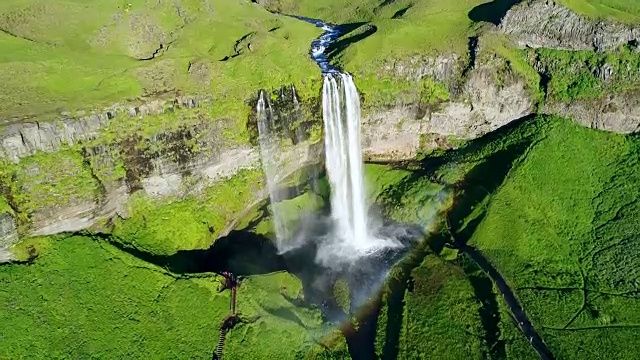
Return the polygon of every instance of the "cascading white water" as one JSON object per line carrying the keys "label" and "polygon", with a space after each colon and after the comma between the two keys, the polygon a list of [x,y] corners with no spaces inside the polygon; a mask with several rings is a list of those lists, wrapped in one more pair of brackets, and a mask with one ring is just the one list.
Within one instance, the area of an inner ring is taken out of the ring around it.
{"label": "cascading white water", "polygon": [[337,236],[340,240],[350,243],[357,249],[369,248],[369,236],[367,230],[367,220],[364,194],[362,154],[360,139],[360,106],[358,94],[352,79],[348,74],[340,74],[338,82],[337,75],[328,75],[324,77],[323,92],[323,116],[325,131],[326,168],[332,192],[331,196],[332,216]]}
{"label": "cascading white water", "polygon": [[363,157],[360,132],[361,116],[359,96],[352,78],[349,74],[325,74],[323,88],[323,117],[325,129],[325,147],[327,175],[331,186],[331,215],[334,225],[333,242],[327,252],[320,251],[318,255],[326,260],[328,256],[352,258],[384,247],[397,246],[392,240],[380,239],[374,236],[372,226],[368,220],[364,186]]}
{"label": "cascading white water", "polygon": [[274,228],[277,242],[279,246],[286,235],[286,230],[280,215],[278,213],[277,206],[278,200],[277,186],[278,154],[278,138],[274,132],[275,128],[273,112],[270,101],[263,91],[260,91],[256,109],[259,138],[260,152],[262,163],[262,167],[265,174],[267,189],[269,194],[271,205],[272,218],[274,222]]}

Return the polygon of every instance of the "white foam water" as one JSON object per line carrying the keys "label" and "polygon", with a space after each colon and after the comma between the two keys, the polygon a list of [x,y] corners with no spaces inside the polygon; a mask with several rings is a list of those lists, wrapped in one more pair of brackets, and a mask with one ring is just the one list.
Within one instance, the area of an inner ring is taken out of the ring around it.
{"label": "white foam water", "polygon": [[266,184],[270,199],[272,217],[277,243],[279,247],[287,236],[287,230],[277,209],[278,198],[277,187],[278,156],[279,152],[278,145],[278,138],[274,132],[275,128],[273,112],[269,98],[263,91],[260,91],[256,109],[259,138],[260,152],[263,170],[265,175]]}
{"label": "white foam water", "polygon": [[395,241],[376,238],[373,234],[373,224],[369,223],[365,198],[363,160],[360,131],[361,123],[361,113],[359,96],[352,78],[349,74],[325,74],[323,88],[323,117],[325,129],[325,140],[326,168],[331,190],[331,215],[333,222],[333,231],[330,235],[333,239],[326,249],[320,249],[318,256],[321,261],[323,257],[338,257],[354,258],[384,248],[396,245]]}

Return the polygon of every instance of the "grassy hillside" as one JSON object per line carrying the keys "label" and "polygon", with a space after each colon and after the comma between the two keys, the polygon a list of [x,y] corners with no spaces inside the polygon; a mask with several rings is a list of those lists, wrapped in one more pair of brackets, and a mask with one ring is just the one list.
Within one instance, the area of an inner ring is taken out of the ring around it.
{"label": "grassy hillside", "polygon": [[[635,279],[640,270],[630,254],[635,253],[639,245],[634,236],[639,230],[637,220],[640,213],[637,188],[640,184],[640,173],[637,162],[640,146],[639,139],[585,129],[564,120],[537,120],[539,132],[521,155],[510,161],[505,180],[489,188],[484,180],[471,181],[458,206],[469,206],[469,216],[456,226],[460,235],[469,237],[469,243],[482,250],[505,276],[551,349],[558,358],[596,359],[601,357],[633,359],[637,343],[632,337],[640,323],[639,283]],[[489,157],[485,169],[494,169],[496,176],[505,164],[505,157]]]}
{"label": "grassy hillside", "polygon": [[[320,33],[315,27],[287,17],[271,14],[262,6],[248,1],[196,0],[134,0],[126,1],[94,0],[84,1],[6,0],[0,6],[0,79],[6,90],[0,94],[0,119],[32,117],[54,117],[63,111],[88,110],[119,102],[125,102],[141,97],[153,97],[176,94],[213,94],[218,115],[245,116],[244,102],[260,87],[272,88],[288,83],[295,83],[302,95],[317,95],[319,73],[308,56],[309,42]],[[469,17],[473,9],[484,4],[486,0],[465,0],[453,2],[444,0],[405,0],[376,2],[361,0],[345,3],[339,0],[315,1],[270,0],[266,2],[266,9],[323,19],[340,24],[349,24],[353,30],[335,45],[334,60],[347,70],[363,78],[360,87],[367,88],[383,67],[393,61],[406,61],[440,53],[456,53],[465,61],[469,37],[478,33],[478,27]],[[628,0],[561,0],[572,9],[591,17],[605,17],[626,22],[639,22],[640,5]]]}
{"label": "grassy hillside", "polygon": [[[260,87],[275,87],[295,82],[302,96],[317,92],[319,73],[308,56],[310,41],[320,33],[314,26],[289,18],[272,14],[263,7],[248,1],[196,0],[141,0],[121,1],[99,0],[82,1],[7,0],[0,4],[0,78],[6,89],[0,96],[0,118],[51,117],[62,111],[89,109],[137,98],[179,93],[212,93],[221,114],[244,114],[244,101]],[[466,54],[468,36],[475,32],[467,13],[483,0],[466,0],[453,3],[445,0],[400,1],[376,3],[368,1],[344,2],[338,1],[318,2],[269,1],[269,9],[325,19],[339,24],[351,24],[355,30],[340,41],[335,57],[348,71],[374,75],[388,59],[407,59],[413,56],[444,52]]]}
{"label": "grassy hillside", "polygon": [[140,96],[154,96],[166,93],[212,93],[222,104],[228,99],[240,104],[258,88],[294,82],[301,88],[316,74],[313,63],[308,58],[309,40],[316,36],[319,30],[298,21],[270,14],[261,7],[248,1],[196,0],[142,0],[120,1],[101,0],[81,1],[7,0],[0,4],[0,80],[6,86],[0,97],[4,105],[0,111],[0,118],[42,114],[101,106]]}

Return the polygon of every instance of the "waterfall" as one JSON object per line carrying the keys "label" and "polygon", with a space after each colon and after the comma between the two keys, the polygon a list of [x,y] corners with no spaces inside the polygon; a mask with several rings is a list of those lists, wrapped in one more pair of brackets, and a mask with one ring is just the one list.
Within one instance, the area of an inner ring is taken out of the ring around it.
{"label": "waterfall", "polygon": [[[331,64],[325,51],[340,37],[344,28],[314,19],[291,15],[292,17],[314,24],[323,29],[323,33],[312,42],[310,54],[322,71],[324,78],[322,93],[322,104],[325,135],[325,166],[331,190],[330,200],[331,208],[330,218],[325,219],[321,216],[316,218],[328,232],[321,235],[312,232],[316,231],[312,223],[307,230],[303,223],[301,229],[286,229],[277,211],[277,200],[275,173],[279,163],[273,160],[278,156],[277,138],[273,133],[274,125],[273,120],[274,116],[268,97],[261,91],[257,107],[262,161],[271,198],[271,204],[279,251],[285,252],[311,241],[315,242],[316,249],[316,261],[322,265],[331,267],[354,263],[356,260],[384,249],[403,247],[396,235],[382,235],[380,224],[375,224],[368,217],[368,209],[365,198],[363,153],[361,143],[361,113],[359,96],[351,75],[342,72]],[[294,114],[295,119],[303,120],[296,88],[291,86],[293,109],[287,107],[288,123],[292,124],[290,115]],[[295,143],[303,139],[303,129],[297,124],[296,129],[292,137]],[[281,87],[280,102],[284,104],[285,90]],[[282,109],[278,109],[281,122],[285,117]]]}
{"label": "waterfall", "polygon": [[271,205],[271,211],[277,243],[279,247],[283,239],[287,236],[281,215],[278,211],[277,204],[279,200],[277,189],[277,175],[279,160],[279,142],[275,127],[273,111],[269,97],[264,91],[260,91],[256,109],[259,138],[258,136],[263,171],[265,175],[267,190],[268,191]]}
{"label": "waterfall", "polygon": [[325,75],[323,89],[323,116],[325,131],[326,168],[332,192],[331,199],[332,216],[337,237],[351,244],[357,249],[368,248],[369,236],[367,229],[367,218],[364,193],[362,151],[360,141],[360,105],[357,91],[350,75],[346,74]]}

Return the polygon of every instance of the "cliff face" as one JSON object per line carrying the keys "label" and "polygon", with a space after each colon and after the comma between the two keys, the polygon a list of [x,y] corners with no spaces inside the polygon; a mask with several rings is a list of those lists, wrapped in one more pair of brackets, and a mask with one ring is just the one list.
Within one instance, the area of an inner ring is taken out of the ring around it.
{"label": "cliff face", "polygon": [[[13,124],[0,129],[0,157],[7,165],[5,195],[19,212],[20,234],[33,236],[77,231],[101,225],[113,217],[127,218],[126,205],[132,193],[140,191],[150,198],[184,197],[235,175],[242,169],[260,169],[260,154],[257,145],[253,102],[247,103],[249,141],[237,139],[237,123],[209,115],[216,104],[205,98],[180,97],[169,101],[160,101],[128,107],[116,106],[88,115],[75,118],[67,117],[56,121]],[[403,104],[391,108],[370,110],[363,120],[363,138],[365,157],[370,160],[398,160],[415,158],[419,151],[440,147],[447,138],[474,139],[532,112],[534,102],[524,83],[516,75],[499,80],[495,73],[510,69],[503,59],[493,58],[469,70],[462,82],[458,81],[464,69],[456,54],[427,59],[411,66],[399,64],[386,70],[419,85],[425,78],[458,87],[456,96],[434,102]],[[283,177],[305,165],[322,162],[324,154],[322,139],[309,139],[310,133],[322,128],[319,110],[319,99],[308,99],[295,117],[291,117],[292,102],[280,99],[282,93],[273,95],[273,104],[282,144],[278,176]],[[169,117],[174,125],[169,129],[129,131],[130,126],[156,122],[158,117]],[[16,228],[6,225],[4,232],[13,234],[5,238],[5,245],[17,241]],[[262,198],[265,193],[259,192],[253,197]],[[6,224],[16,220],[8,215]]]}
{"label": "cliff face", "polygon": [[419,89],[424,78],[432,79],[447,86],[449,94],[444,98],[433,100],[418,99],[408,104],[400,104],[389,109],[374,110],[363,120],[364,148],[367,160],[398,160],[415,158],[419,152],[450,146],[448,139],[471,140],[482,136],[535,111],[536,98],[525,79],[513,69],[505,59],[491,54],[480,45],[475,56],[482,59],[476,64],[464,64],[456,54],[425,59],[421,62],[412,61],[408,64],[395,64],[383,70],[394,76],[404,78]]}
{"label": "cliff face", "polygon": [[537,0],[524,2],[513,7],[505,16],[500,25],[500,29],[509,36],[517,44],[522,47],[539,48],[549,48],[567,50],[592,50],[601,51],[612,50],[624,44],[640,41],[640,27],[635,27],[609,21],[594,21],[579,15],[561,5],[549,0]]}
{"label": "cliff face", "polygon": [[208,99],[200,97],[177,97],[170,100],[158,100],[136,106],[115,105],[85,116],[81,113],[74,117],[67,113],[60,119],[50,122],[16,122],[0,128],[0,157],[17,164],[19,159],[33,155],[38,151],[49,152],[57,151],[64,145],[72,146],[79,142],[84,142],[95,139],[100,133],[100,129],[106,127],[108,122],[118,116],[126,116],[141,119],[149,115],[156,115],[181,109],[199,107],[201,103],[209,103]]}
{"label": "cliff face", "polygon": [[[23,236],[35,236],[78,231],[107,224],[114,217],[127,218],[127,204],[132,194],[140,192],[149,198],[160,199],[170,197],[175,200],[196,194],[244,170],[260,168],[259,149],[237,135],[245,130],[236,128],[237,124],[230,120],[212,118],[210,100],[185,97],[163,102],[156,102],[128,108],[113,108],[87,116],[61,119],[56,121],[15,124],[0,129],[0,161],[4,164],[0,174],[0,191],[18,214],[2,214],[0,225],[0,248],[6,249],[18,240],[18,228]],[[283,138],[279,168],[282,177],[297,171],[300,167],[322,161],[322,143],[307,140],[294,144]],[[162,126],[145,128],[142,124],[150,126],[160,118],[175,124],[167,129]],[[260,200],[265,195],[258,190],[252,197]]]}
{"label": "cliff face", "polygon": [[524,1],[507,12],[498,28],[514,42],[530,54],[530,63],[539,73],[547,96],[541,109],[543,113],[570,118],[582,125],[601,130],[622,133],[632,133],[640,130],[640,119],[638,115],[638,106],[640,75],[640,26],[633,26],[604,20],[598,21],[581,16],[561,5],[549,0]]}
{"label": "cliff face", "polygon": [[543,111],[547,113],[555,114],[573,119],[580,124],[587,127],[624,134],[640,132],[640,93],[637,91],[630,91],[619,94],[610,94],[596,100],[580,100],[567,103],[558,102],[549,104],[544,107]]}

